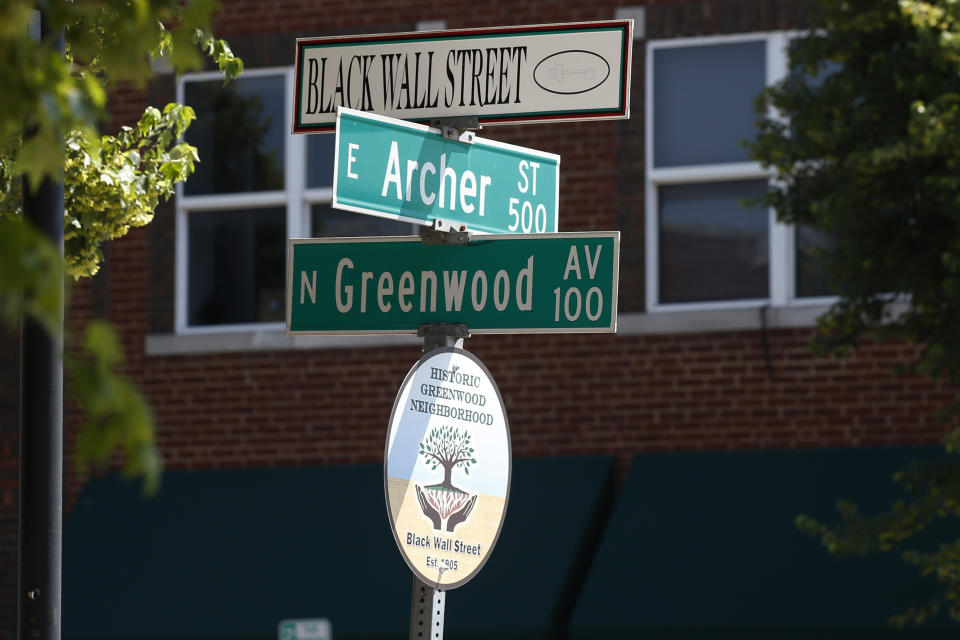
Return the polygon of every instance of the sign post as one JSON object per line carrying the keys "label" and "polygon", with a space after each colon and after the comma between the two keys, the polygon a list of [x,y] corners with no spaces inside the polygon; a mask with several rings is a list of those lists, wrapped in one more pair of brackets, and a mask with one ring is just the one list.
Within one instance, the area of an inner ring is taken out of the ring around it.
{"label": "sign post", "polygon": [[425,122],[435,118],[477,117],[479,124],[505,124],[538,121],[622,119],[629,118],[629,91],[633,20],[607,21],[297,39],[296,52],[296,82],[293,133],[329,132],[334,129],[337,107],[346,107],[408,120]]}
{"label": "sign post", "polygon": [[[511,468],[509,427],[500,393],[483,363],[461,348],[470,333],[616,332],[620,232],[558,233],[559,156],[476,137],[472,130],[490,124],[629,118],[633,20],[610,21],[297,39],[294,133],[337,132],[332,201],[335,208],[425,225],[420,237],[289,240],[287,284],[287,335],[416,334],[424,338],[424,355],[410,370],[395,401],[385,447],[384,488],[391,531],[414,577],[409,638],[442,638],[445,591],[468,582],[482,567],[498,538],[508,500]],[[281,627],[282,636],[297,633],[297,626]],[[442,123],[439,130],[415,122]]]}
{"label": "sign post", "polygon": [[333,187],[333,207],[345,210],[422,224],[438,220],[465,225],[473,232],[502,233],[551,233],[557,231],[560,156],[478,137],[469,132],[451,141],[439,129],[342,107],[338,110]]}

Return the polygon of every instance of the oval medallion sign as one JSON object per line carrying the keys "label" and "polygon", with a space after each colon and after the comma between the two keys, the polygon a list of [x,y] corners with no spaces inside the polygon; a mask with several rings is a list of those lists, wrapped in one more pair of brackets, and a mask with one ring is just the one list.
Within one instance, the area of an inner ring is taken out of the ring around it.
{"label": "oval medallion sign", "polygon": [[610,74],[610,64],[601,56],[591,51],[579,50],[567,50],[550,55],[539,62],[534,70],[534,81],[544,90],[555,94],[574,95],[588,92],[602,85]]}
{"label": "oval medallion sign", "polygon": [[387,511],[394,537],[409,568],[425,583],[445,590],[463,585],[479,572],[497,541],[506,510],[511,479],[511,455],[509,429],[500,391],[482,362],[465,350],[448,347],[427,352],[408,373],[393,407],[386,443],[384,470]]}

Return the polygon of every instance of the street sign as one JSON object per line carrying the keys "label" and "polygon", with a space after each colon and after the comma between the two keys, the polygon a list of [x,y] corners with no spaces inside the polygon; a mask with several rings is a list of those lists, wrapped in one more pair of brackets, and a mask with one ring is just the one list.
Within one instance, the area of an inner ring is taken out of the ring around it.
{"label": "street sign", "polygon": [[468,230],[495,233],[549,233],[557,231],[560,156],[476,137],[471,132],[461,137],[469,142],[445,138],[439,129],[342,107],[338,110],[332,205],[336,208],[393,219],[425,224],[437,219],[468,226]]}
{"label": "street sign", "polygon": [[417,237],[289,239],[286,318],[288,335],[357,334],[416,334],[420,324],[464,323],[472,333],[616,332],[620,232],[613,231],[532,235],[474,235],[467,245],[425,244]]}
{"label": "street sign", "polygon": [[331,622],[323,617],[318,619],[298,619],[282,620],[278,625],[278,640],[332,640]]}
{"label": "street sign", "polygon": [[395,540],[410,569],[423,583],[447,590],[463,585],[480,571],[496,543],[506,511],[511,479],[511,453],[509,429],[502,398],[492,377],[480,360],[465,350],[445,346],[425,354],[407,374],[393,406],[385,448],[384,487],[388,516]]}
{"label": "street sign", "polygon": [[633,20],[607,21],[297,39],[296,50],[296,83],[293,132],[298,133],[333,131],[337,107],[347,107],[413,121],[455,117],[477,117],[482,124],[504,124],[536,121],[617,119],[629,117],[629,91]]}

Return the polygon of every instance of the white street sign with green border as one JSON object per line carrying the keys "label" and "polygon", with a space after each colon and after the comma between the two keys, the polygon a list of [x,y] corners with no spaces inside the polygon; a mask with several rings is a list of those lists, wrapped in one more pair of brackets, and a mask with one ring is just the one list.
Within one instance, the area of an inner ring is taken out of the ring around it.
{"label": "white street sign with green border", "polygon": [[481,124],[510,124],[540,121],[628,119],[633,20],[605,21],[309,38],[296,40],[296,84],[293,126],[294,133],[330,132],[334,129],[337,107],[346,107],[422,123],[437,118],[476,117]]}

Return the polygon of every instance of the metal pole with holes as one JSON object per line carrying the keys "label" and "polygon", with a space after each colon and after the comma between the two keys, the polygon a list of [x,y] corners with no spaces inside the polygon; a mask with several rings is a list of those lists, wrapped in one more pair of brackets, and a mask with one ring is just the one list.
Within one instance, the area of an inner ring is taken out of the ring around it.
{"label": "metal pole with holes", "polygon": [[[443,634],[445,600],[446,592],[436,587],[423,582],[414,575],[412,591],[409,640],[442,640]],[[464,339],[469,337],[469,328],[463,324],[453,324],[440,323],[421,325],[417,335],[423,339],[422,349],[424,353],[440,348],[449,347],[463,348]],[[422,242],[430,244],[448,244],[465,245],[470,241],[466,228],[452,229],[440,221],[435,221],[433,228],[423,228],[421,232]]]}
{"label": "metal pole with holes", "polygon": [[[426,584],[414,575],[412,590],[409,640],[442,640],[443,636],[445,601],[446,592],[433,585]],[[463,348],[464,339],[470,336],[468,327],[464,324],[437,323],[420,325],[417,336],[423,339],[423,353],[444,347]],[[421,227],[421,241],[425,244],[438,244],[465,245],[469,243],[469,234],[466,226],[454,227],[441,220],[434,220],[433,227]],[[444,137],[457,140],[465,133],[470,134],[466,142],[471,142],[475,130],[480,128],[476,117],[465,119],[437,119],[430,124],[440,127]]]}
{"label": "metal pole with holes", "polygon": [[445,600],[446,593],[440,589],[424,583],[414,575],[411,605],[410,632],[410,640],[441,640],[443,636],[443,631]]}
{"label": "metal pole with holes", "polygon": [[[409,640],[441,640],[443,636],[444,609],[446,592],[432,585],[428,585],[414,575],[412,591]],[[424,339],[423,348],[424,353],[447,346],[462,348],[464,339],[468,334],[466,325],[422,325],[418,333]]]}

